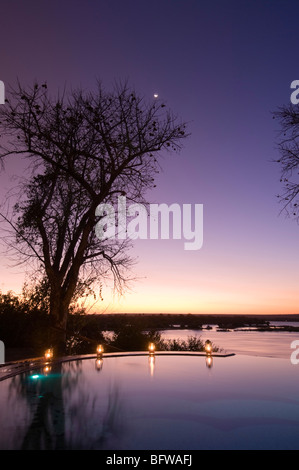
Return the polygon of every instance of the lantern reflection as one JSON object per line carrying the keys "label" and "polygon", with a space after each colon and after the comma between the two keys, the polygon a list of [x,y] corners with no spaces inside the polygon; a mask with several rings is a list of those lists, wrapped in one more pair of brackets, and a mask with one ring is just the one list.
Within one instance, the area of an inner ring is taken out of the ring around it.
{"label": "lantern reflection", "polygon": [[48,365],[43,368],[43,372],[44,376],[47,376],[51,371],[51,366]]}
{"label": "lantern reflection", "polygon": [[150,372],[151,377],[152,376],[154,375],[155,363],[155,358],[154,354],[150,354],[148,360]]}
{"label": "lantern reflection", "polygon": [[97,358],[95,362],[95,367],[97,371],[101,371],[103,366],[103,359],[101,358]]}
{"label": "lantern reflection", "polygon": [[211,355],[207,355],[206,358],[206,367],[208,368],[212,368],[213,364],[213,359]]}

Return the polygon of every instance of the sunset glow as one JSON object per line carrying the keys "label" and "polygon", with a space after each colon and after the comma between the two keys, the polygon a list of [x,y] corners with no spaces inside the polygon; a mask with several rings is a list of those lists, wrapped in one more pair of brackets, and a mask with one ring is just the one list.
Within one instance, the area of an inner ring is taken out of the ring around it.
{"label": "sunset glow", "polygon": [[[128,77],[145,100],[162,100],[163,104],[188,123],[189,135],[179,155],[163,154],[160,172],[155,181],[156,188],[147,195],[148,201],[155,204],[203,205],[203,244],[200,249],[188,252],[184,248],[184,240],[135,240],[132,251],[137,261],[130,276],[138,278],[122,298],[113,297],[110,284],[103,288],[103,301],[94,305],[91,311],[106,312],[287,314],[298,313],[299,298],[298,247],[299,225],[282,214],[276,196],[281,190],[279,169],[273,162],[278,156],[276,148],[278,124],[270,115],[278,106],[289,103],[292,91],[290,87],[299,77],[293,53],[296,48],[296,3],[262,2],[243,5],[236,1],[218,2],[216,12],[212,5],[200,2],[158,2],[142,4],[118,2],[118,14],[115,18],[114,2],[87,2],[84,6],[67,1],[58,6],[54,2],[45,9],[35,1],[35,14],[40,20],[31,28],[33,17],[30,9],[20,3],[17,20],[10,4],[5,2],[7,13],[0,35],[3,45],[13,30],[14,37],[2,62],[0,78],[6,89],[18,79],[29,86],[34,79],[47,83],[53,93],[65,86],[93,89],[97,76],[109,90],[116,79]],[[30,266],[13,265],[4,244],[1,256],[1,292],[20,292]],[[11,189],[16,175],[22,176],[25,162],[17,156],[6,163],[6,171],[1,173],[0,193],[3,200]],[[146,22],[139,23],[140,17],[147,18]],[[44,39],[36,42],[37,36]]]}

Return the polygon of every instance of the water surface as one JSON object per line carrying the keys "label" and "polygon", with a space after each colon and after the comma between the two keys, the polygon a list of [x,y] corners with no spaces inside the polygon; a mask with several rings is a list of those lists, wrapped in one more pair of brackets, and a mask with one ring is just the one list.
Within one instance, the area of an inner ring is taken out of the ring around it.
{"label": "water surface", "polygon": [[289,359],[293,350],[291,347],[292,342],[299,339],[299,332],[275,331],[240,331],[236,330],[226,331],[218,331],[215,326],[210,330],[205,330],[173,329],[161,331],[162,339],[171,339],[180,338],[185,340],[190,336],[196,336],[202,338],[203,341],[209,339],[217,346],[228,352],[233,352],[239,354],[268,357],[284,358]]}
{"label": "water surface", "polygon": [[34,371],[3,381],[0,386],[0,406],[2,414],[0,425],[0,449],[95,449],[126,450],[153,449],[157,450],[234,449],[299,449],[299,366],[292,365],[288,359],[239,355],[223,358],[214,357],[211,363],[204,357],[191,357],[183,354],[176,356],[161,355],[151,359],[147,356],[107,357],[99,364],[93,358],[59,364],[47,370]]}

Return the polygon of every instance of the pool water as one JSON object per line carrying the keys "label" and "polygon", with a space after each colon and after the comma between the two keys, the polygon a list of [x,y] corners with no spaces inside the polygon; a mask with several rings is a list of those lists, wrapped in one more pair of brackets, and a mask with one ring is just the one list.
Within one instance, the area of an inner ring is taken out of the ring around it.
{"label": "pool water", "polygon": [[104,357],[102,361],[91,358],[54,364],[50,368],[30,371],[5,380],[0,383],[0,405],[1,411],[0,434],[0,449],[91,449],[126,450],[267,449],[299,449],[299,365],[293,365],[288,359],[238,355],[227,357],[215,357],[209,363],[204,356],[181,355],[157,355],[151,358],[147,355],[131,355],[120,357]]}

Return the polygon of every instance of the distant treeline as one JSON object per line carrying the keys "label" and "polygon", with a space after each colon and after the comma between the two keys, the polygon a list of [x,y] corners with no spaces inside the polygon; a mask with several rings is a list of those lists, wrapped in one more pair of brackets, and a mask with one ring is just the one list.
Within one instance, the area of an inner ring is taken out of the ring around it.
{"label": "distant treeline", "polygon": [[184,314],[103,314],[92,316],[97,319],[103,330],[116,331],[125,326],[132,326],[146,330],[151,329],[155,329],[159,330],[176,328],[187,329],[201,329],[208,325],[216,325],[220,328],[226,328],[231,329],[249,326],[268,326],[269,320],[263,317],[255,317],[239,315],[230,315],[226,316],[222,315]]}
{"label": "distant treeline", "polygon": [[[173,341],[167,341],[162,338],[160,331],[167,329],[177,329],[200,330],[214,324],[220,329],[231,329],[246,327],[258,328],[265,331],[269,328],[270,321],[299,321],[299,315],[272,316],[234,315],[171,314],[83,314],[78,310],[69,316],[67,332],[67,354],[89,354],[95,352],[97,344],[103,343],[107,352],[134,350],[146,350],[149,341],[155,342],[157,348],[161,350],[199,350],[203,348],[200,338],[193,335],[191,330],[187,341],[181,340],[178,333]],[[0,293],[0,338],[5,344],[6,351],[19,350],[16,359],[22,359],[25,353],[29,357],[42,355],[45,349],[51,346],[57,330],[52,327],[49,314],[42,307],[35,305],[33,301],[21,299],[11,293],[5,294]],[[106,332],[110,332],[108,336]]]}

